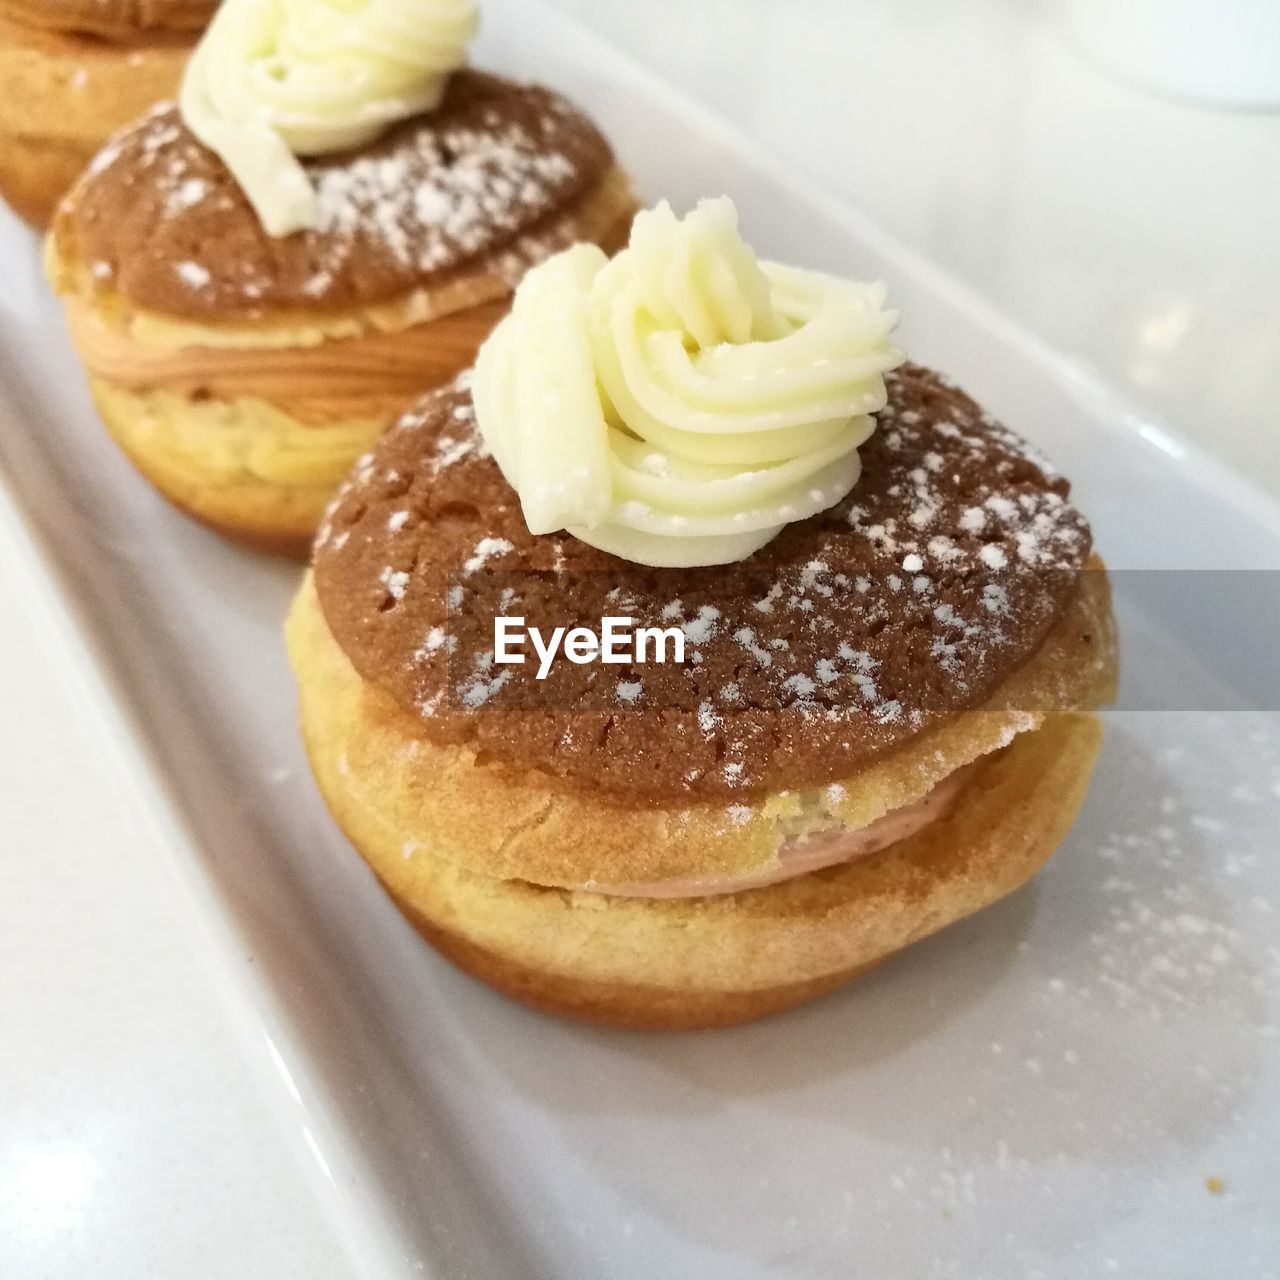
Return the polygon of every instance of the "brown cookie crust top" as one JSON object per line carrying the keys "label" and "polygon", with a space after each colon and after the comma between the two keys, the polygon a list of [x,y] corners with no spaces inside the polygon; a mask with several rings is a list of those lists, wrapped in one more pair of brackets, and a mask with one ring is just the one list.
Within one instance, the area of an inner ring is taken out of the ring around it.
{"label": "brown cookie crust top", "polygon": [[435,111],[402,123],[370,147],[305,162],[319,195],[321,227],[279,239],[268,236],[226,166],[188,131],[176,107],[166,104],[125,130],[103,149],[60,210],[53,225],[54,247],[63,263],[80,263],[93,287],[115,292],[142,309],[195,320],[255,318],[270,312],[327,312],[400,300],[416,291],[440,286],[478,267],[515,276],[539,254],[538,236],[595,187],[613,165],[610,147],[591,122],[566,100],[546,89],[464,69],[452,77],[445,99]]}
{"label": "brown cookie crust top", "polygon": [[[849,497],[816,518],[794,524],[745,562],[708,569],[649,570],[596,550],[567,535],[535,537],[526,530],[518,499],[482,446],[465,379],[428,397],[388,433],[341,488],[317,537],[315,579],[325,619],[355,669],[417,715],[431,740],[465,743],[485,755],[614,794],[654,799],[719,799],[758,791],[817,786],[841,778],[992,696],[1006,677],[1033,655],[1073,597],[1092,542],[1089,527],[1067,500],[1068,484],[960,391],[934,372],[910,365],[888,376],[889,403],[863,452],[864,472]],[[602,666],[557,662],[545,681],[534,680],[535,665],[499,666],[493,662],[493,616],[523,614],[529,625],[599,625],[604,613],[631,616],[638,625],[680,626],[686,638],[686,664]]]}
{"label": "brown cookie crust top", "polygon": [[217,7],[217,0],[0,0],[0,20],[54,32],[96,35],[111,39],[126,38],[134,34],[199,31],[208,23]]}

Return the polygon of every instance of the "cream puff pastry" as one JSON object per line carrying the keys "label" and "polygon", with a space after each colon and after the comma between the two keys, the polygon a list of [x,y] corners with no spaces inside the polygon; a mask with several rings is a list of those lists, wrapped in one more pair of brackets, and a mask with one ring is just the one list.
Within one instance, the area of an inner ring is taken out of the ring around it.
{"label": "cream puff pastry", "polygon": [[110,135],[157,102],[175,94],[189,53],[217,5],[212,0],[0,0],[0,196],[33,226],[44,227],[55,205]]}
{"label": "cream puff pastry", "polygon": [[[287,624],[305,741],[320,789],[340,825],[416,929],[455,964],[521,1001],[565,1015],[635,1027],[706,1027],[748,1020],[807,1001],[1023,884],[1062,842],[1085,792],[1102,734],[1093,710],[1113,695],[1116,659],[1108,584],[1066,480],[950,382],[888,348],[880,292],[757,261],[721,206],[684,222],[642,214],[628,250],[607,264],[595,249],[561,255],[525,278],[512,313],[484,347],[477,371],[428,396],[382,439],[342,487],[316,541],[314,565]],[[683,635],[683,662],[501,665],[495,618],[517,614],[531,626],[590,624],[611,613]]]}
{"label": "cream puff pastry", "polygon": [[[294,76],[305,90],[309,127],[288,132],[242,127],[235,102],[219,117],[209,84],[236,83],[234,40],[228,66],[206,64],[234,10],[227,6],[193,58],[181,107],[160,106],[114,138],[63,202],[52,227],[47,258],[50,278],[66,302],[71,331],[102,418],[121,448],[164,495],[192,515],[236,538],[301,554],[341,476],[408,404],[468,366],[526,268],[579,239],[614,245],[636,207],[629,185],[604,138],[583,114],[550,90],[467,69],[422,77],[418,96],[396,82],[385,87],[395,110],[424,108],[397,123],[383,120],[381,98],[354,109],[319,57]],[[349,116],[376,122],[355,131],[342,122]],[[424,68],[439,48],[428,41],[422,54]],[[196,130],[225,149],[226,159],[201,140]],[[261,71],[251,60],[240,73]]]}

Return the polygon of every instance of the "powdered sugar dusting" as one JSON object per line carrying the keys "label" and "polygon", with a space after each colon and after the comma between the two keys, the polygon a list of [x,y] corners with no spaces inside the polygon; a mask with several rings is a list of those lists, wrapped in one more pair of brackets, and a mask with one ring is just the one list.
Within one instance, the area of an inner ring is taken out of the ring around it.
{"label": "powdered sugar dusting", "polygon": [[508,554],[515,548],[510,541],[500,538],[484,538],[479,541],[470,557],[466,560],[463,566],[463,571],[468,574],[473,573],[482,568],[490,559]]}
{"label": "powdered sugar dusting", "polygon": [[188,286],[193,289],[204,289],[209,285],[211,278],[210,272],[204,267],[197,263],[190,261],[183,261],[176,264],[174,270],[178,277]]}
{"label": "powdered sugar dusting", "polygon": [[542,151],[542,137],[520,122],[499,125],[495,117],[490,128],[452,128],[420,138],[416,148],[352,159],[348,164],[322,170],[317,185],[321,234],[341,244],[377,238],[402,265],[426,274],[479,253],[492,242],[495,230],[511,234],[545,211],[574,174],[574,165],[564,154]]}
{"label": "powdered sugar dusting", "polygon": [[[95,157],[80,204],[91,210],[96,179],[114,211],[124,184],[142,213],[131,235],[148,220],[162,243],[177,246],[206,277],[177,276],[206,305],[234,306],[253,314],[263,306],[337,297],[382,301],[483,257],[491,272],[514,284],[530,265],[573,241],[578,233],[571,217],[548,220],[604,175],[611,158],[606,144],[587,119],[559,97],[537,87],[520,86],[466,70],[455,76],[443,106],[393,129],[383,139],[351,153],[306,161],[317,196],[318,227],[282,241],[271,241],[215,156],[196,142],[171,104],[150,112]],[[109,218],[96,217],[84,224],[109,250],[94,255],[112,261],[118,257]],[[144,294],[149,282],[136,272],[130,283],[142,305],[164,301]]]}
{"label": "powdered sugar dusting", "polygon": [[409,583],[409,574],[404,571],[396,570],[390,567],[385,567],[379,577],[379,581],[389,596],[396,601],[403,599]]}
{"label": "powdered sugar dusting", "polygon": [[[371,460],[359,463],[339,505],[335,528],[345,528],[344,511],[395,550],[377,560],[353,537],[349,554],[377,570],[415,554],[427,588],[413,599],[413,629],[404,646],[405,705],[422,706],[447,682],[448,703],[432,705],[432,716],[490,709],[544,715],[563,728],[576,713],[605,716],[598,727],[556,747],[557,762],[617,750],[654,714],[664,717],[664,739],[695,787],[756,787],[779,756],[819,760],[834,770],[842,753],[884,750],[991,696],[1007,673],[1027,660],[1071,598],[1090,546],[1088,526],[1065,498],[1066,485],[1049,479],[998,431],[980,422],[973,403],[955,392],[939,416],[937,381],[917,369],[888,379],[891,399],[881,429],[865,448],[864,478],[847,501],[787,535],[750,561],[709,571],[652,571],[609,563],[568,536],[532,538],[516,500],[482,452],[468,396],[460,384],[428,399],[390,432]],[[500,682],[498,669],[473,665],[494,640],[492,617],[527,613],[529,625],[597,628],[604,616],[626,615],[636,626],[678,632],[684,662],[662,667],[554,663],[539,683],[527,664]],[[376,626],[401,626],[393,577],[379,584],[389,600]],[[457,638],[448,649],[436,626]],[[409,509],[423,517],[400,523]]]}

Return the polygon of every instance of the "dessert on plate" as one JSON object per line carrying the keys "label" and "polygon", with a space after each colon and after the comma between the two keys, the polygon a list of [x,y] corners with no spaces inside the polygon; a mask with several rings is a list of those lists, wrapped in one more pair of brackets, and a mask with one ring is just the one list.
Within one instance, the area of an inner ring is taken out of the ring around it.
{"label": "dessert on plate", "polygon": [[0,195],[31,224],[43,227],[56,203],[110,135],[153,104],[175,93],[190,49],[217,6],[214,0],[0,0]]}
{"label": "dessert on plate", "polygon": [[409,403],[469,365],[525,269],[579,239],[611,245],[624,236],[636,203],[606,141],[588,119],[557,93],[461,66],[475,21],[473,0],[409,0],[351,7],[326,0],[226,0],[191,60],[178,105],[159,106],[114,138],[64,200],[55,217],[47,252],[49,276],[65,299],[71,332],[102,418],[121,448],[164,495],[229,536],[303,553],[340,477]]}
{"label": "dessert on plate", "polygon": [[[679,219],[665,206],[637,215],[628,247],[611,260],[596,246],[573,247],[530,272],[470,374],[428,395],[389,431],[341,487],[316,538],[314,564],[287,623],[305,741],[319,787],[338,822],[419,932],[463,969],[539,1009],[628,1026],[681,1028],[733,1024],[795,1005],[836,987],[904,946],[1006,895],[1033,875],[1068,832],[1090,777],[1102,732],[1093,710],[1112,696],[1116,663],[1108,584],[1066,480],[950,382],[895,350],[883,290],[758,259],[723,199]],[[666,633],[668,654],[581,649],[541,664],[530,647],[535,626],[547,652],[556,627],[600,630],[608,616]],[[498,621],[521,620],[515,645]]]}

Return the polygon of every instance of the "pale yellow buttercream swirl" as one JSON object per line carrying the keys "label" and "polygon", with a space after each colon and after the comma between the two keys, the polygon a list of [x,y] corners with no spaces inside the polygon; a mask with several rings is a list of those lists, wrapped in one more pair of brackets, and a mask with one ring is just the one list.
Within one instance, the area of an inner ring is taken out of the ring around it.
{"label": "pale yellow buttercream swirl", "polygon": [[565,529],[585,542],[637,563],[662,566],[711,565],[744,559],[789,524],[823,511],[849,492],[861,473],[858,449],[874,429],[871,415],[886,404],[883,374],[903,359],[887,340],[897,315],[884,309],[884,289],[759,260],[739,234],[735,206],[726,198],[703,202],[682,220],[665,203],[636,217],[628,246],[611,261],[597,247],[579,244],[526,274],[510,313],[480,350],[474,385],[478,424],[503,473],[519,494],[528,528],[535,534]]}
{"label": "pale yellow buttercream swirl", "polygon": [[223,159],[247,195],[268,234],[280,236],[318,224],[317,197],[297,157],[335,152],[365,145],[393,123],[437,106],[451,72],[462,64],[477,23],[476,0],[224,0],[189,62],[180,94],[180,109],[190,130]]}

